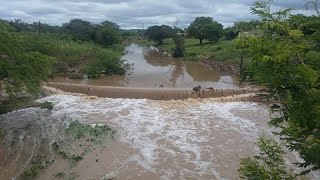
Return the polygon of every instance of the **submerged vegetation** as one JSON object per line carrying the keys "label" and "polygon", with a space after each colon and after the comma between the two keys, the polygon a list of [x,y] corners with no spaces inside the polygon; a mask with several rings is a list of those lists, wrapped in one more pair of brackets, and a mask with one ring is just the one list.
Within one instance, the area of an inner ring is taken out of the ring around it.
{"label": "submerged vegetation", "polygon": [[32,180],[36,178],[41,171],[42,170],[46,168],[51,164],[54,162],[49,162],[47,159],[49,158],[44,155],[38,155],[40,154],[36,155],[32,158],[31,166],[25,171],[21,174],[21,179],[24,180]]}
{"label": "submerged vegetation", "polygon": [[113,138],[113,136],[115,132],[113,129],[106,125],[93,125],[81,123],[78,121],[74,121],[70,123],[66,131],[66,132],[72,136],[77,139],[86,138],[92,138],[89,140],[94,141],[98,140],[105,136],[111,135]]}
{"label": "submerged vegetation", "polygon": [[[77,164],[85,158],[86,154],[93,150],[97,148],[101,148],[107,144],[110,140],[110,138],[114,138],[115,130],[106,125],[94,125],[81,123],[77,121],[72,121],[66,128],[64,124],[61,133],[60,131],[61,138],[55,139],[58,137],[50,137],[54,139],[49,139],[41,138],[45,142],[51,141],[50,146],[51,147],[47,147],[47,143],[41,144],[40,148],[35,152],[37,154],[31,155],[30,162],[19,176],[20,179],[27,180],[36,179],[43,170],[54,164],[57,159],[61,159],[67,163],[70,169],[78,165]],[[63,172],[57,172],[53,177],[68,177],[73,175],[66,170]],[[0,130],[0,143],[2,138],[1,136],[5,137],[4,131]],[[79,144],[79,146],[74,147],[71,143],[75,144]],[[62,121],[55,125],[58,125],[59,123],[66,124]],[[39,132],[41,131],[39,128]]]}
{"label": "submerged vegetation", "polygon": [[[304,161],[296,163],[297,167],[305,169],[298,175],[305,175],[320,168],[320,16],[290,15],[291,9],[285,9],[273,13],[270,8],[272,0],[260,0],[255,2],[251,9],[252,13],[260,17],[260,20],[247,22],[236,22],[234,26],[223,29],[222,25],[209,17],[197,17],[188,28],[182,29],[165,25],[149,27],[146,31],[129,32],[121,30],[117,24],[107,21],[98,24],[94,24],[80,19],[74,19],[60,27],[38,23],[28,24],[20,20],[8,21],[0,20],[0,93],[9,96],[9,100],[0,100],[0,114],[17,107],[18,103],[24,103],[24,94],[36,95],[40,90],[41,84],[48,81],[49,77],[54,78],[54,74],[59,73],[64,75],[66,79],[79,78],[97,78],[110,75],[125,75],[130,66],[121,59],[123,51],[122,41],[130,42],[132,41],[147,44],[153,44],[175,57],[190,61],[205,60],[222,61],[240,65],[242,80],[266,87],[268,91],[267,98],[275,103],[271,106],[272,118],[269,124],[279,130],[276,134],[289,150],[297,152]],[[239,175],[242,179],[292,179],[297,178],[287,169],[283,156],[284,152],[276,141],[264,139],[260,139],[258,143],[261,153],[253,158],[243,158],[240,163]],[[65,133],[74,141],[100,142],[107,136],[113,137],[115,131],[107,125],[98,125],[94,126],[76,121],[71,121]],[[46,161],[46,156],[33,156],[30,168],[21,175],[22,179],[32,179],[37,176],[40,170],[45,168],[50,162]],[[62,147],[63,142],[55,141],[51,146],[57,155],[76,163],[83,159],[84,153],[72,154]],[[43,109],[53,110],[54,105],[49,102],[44,102],[37,106]],[[5,133],[0,127],[0,141],[4,139]],[[319,15],[317,1],[309,1],[316,2],[315,9]],[[57,177],[64,176],[59,173]]]}
{"label": "submerged vegetation", "polygon": [[42,109],[46,109],[50,111],[53,109],[54,105],[52,102],[45,101],[45,102],[39,104],[39,107]]}

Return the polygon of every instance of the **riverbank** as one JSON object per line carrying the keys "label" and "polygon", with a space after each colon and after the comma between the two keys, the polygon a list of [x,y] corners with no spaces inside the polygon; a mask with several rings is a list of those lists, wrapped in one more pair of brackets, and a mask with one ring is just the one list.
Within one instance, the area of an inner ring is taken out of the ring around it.
{"label": "riverbank", "polygon": [[[232,41],[222,40],[216,43],[209,43],[208,41],[204,41],[203,44],[199,44],[199,40],[198,39],[190,38],[185,38],[185,46],[186,54],[184,59],[188,61],[197,61],[206,59],[206,60],[223,62],[230,63],[234,65],[240,65],[240,61],[241,55]],[[148,46],[152,45],[160,49],[165,52],[170,53],[174,45],[174,43],[172,39],[165,39],[162,44],[158,44],[146,41],[139,41],[144,45],[148,45]],[[244,63],[247,64],[250,60],[250,58],[246,57],[244,57]]]}

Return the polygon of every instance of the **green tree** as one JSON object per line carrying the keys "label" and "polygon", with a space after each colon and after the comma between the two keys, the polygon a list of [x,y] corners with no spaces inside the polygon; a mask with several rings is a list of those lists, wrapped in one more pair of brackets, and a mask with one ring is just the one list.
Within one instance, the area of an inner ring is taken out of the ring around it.
{"label": "green tree", "polygon": [[109,46],[120,42],[120,34],[119,30],[120,28],[117,24],[107,21],[106,21],[102,23],[100,27],[98,27],[98,28],[95,35],[95,41],[100,44],[105,46]]}
{"label": "green tree", "polygon": [[65,29],[72,35],[74,39],[84,41],[89,41],[94,39],[94,35],[95,29],[93,25],[90,22],[82,20],[83,19],[73,19],[68,23],[64,24],[63,27]]}
{"label": "green tree", "polygon": [[[256,84],[264,85],[268,87],[268,97],[276,102],[271,108],[272,112],[275,112],[270,124],[281,129],[280,133],[277,133],[286,144],[291,151],[297,151],[304,162],[297,163],[297,165],[308,169],[300,174],[305,174],[311,171],[320,169],[320,89],[319,68],[313,65],[308,59],[308,55],[310,51],[318,53],[314,40],[306,39],[302,30],[288,20],[291,9],[286,9],[275,12],[271,12],[270,7],[271,0],[266,1],[256,1],[251,9],[253,14],[260,16],[262,21],[261,29],[263,33],[262,34],[248,37],[249,46],[248,47],[248,52],[252,60],[244,76]],[[319,56],[312,56],[315,61],[320,61]],[[315,33],[314,36],[319,36]]]}
{"label": "green tree", "polygon": [[165,25],[159,26],[155,25],[157,26],[152,26],[147,29],[145,35],[146,36],[147,36],[149,40],[154,41],[159,43],[157,44],[162,44],[163,40],[167,38],[171,38],[173,35],[173,29],[169,26]]}
{"label": "green tree", "polygon": [[173,38],[174,44],[174,48],[172,49],[172,53],[173,57],[179,58],[180,57],[184,57],[185,51],[185,40],[183,36],[179,35],[175,35]]}
{"label": "green tree", "polygon": [[117,31],[120,30],[120,26],[117,24],[113,22],[109,21],[105,20],[107,21],[104,21],[100,24],[103,26],[110,26],[117,30]]}
{"label": "green tree", "polygon": [[213,18],[209,17],[197,17],[190,25],[188,28],[188,35],[195,38],[199,39],[201,45],[203,42],[203,40],[208,39],[206,40],[212,41],[216,41],[222,37],[223,33],[223,26],[219,23],[215,21],[213,21]]}
{"label": "green tree", "polygon": [[249,32],[253,30],[257,29],[257,28],[260,24],[260,22],[256,20],[251,20],[253,21],[239,21],[234,24],[235,27],[237,31],[242,32]]}
{"label": "green tree", "polygon": [[3,20],[0,19],[0,32],[13,32],[15,30],[7,21]]}
{"label": "green tree", "polygon": [[285,161],[283,157],[285,153],[277,142],[273,140],[262,138],[260,138],[257,143],[258,146],[261,152],[259,156],[254,156],[254,158],[242,158],[240,163],[240,167],[238,171],[240,175],[240,178],[244,179],[253,180],[282,180],[287,179],[285,180],[295,179],[293,175],[286,171]]}
{"label": "green tree", "polygon": [[231,26],[233,27],[228,27],[224,29],[224,36],[226,40],[231,40],[235,39],[238,35],[239,31],[237,30],[236,30],[235,26]]}
{"label": "green tree", "polygon": [[19,32],[26,32],[31,31],[31,27],[26,23],[24,22],[20,19],[15,19],[14,21],[10,21],[10,25],[16,29],[14,30],[17,30]]}
{"label": "green tree", "polygon": [[14,99],[21,92],[28,92],[34,94],[38,92],[41,83],[47,80],[47,77],[51,69],[52,64],[54,60],[50,57],[35,51],[29,51],[22,46],[23,42],[21,36],[13,33],[0,32],[0,70],[0,76],[1,88],[5,88],[6,92]]}
{"label": "green tree", "polygon": [[92,60],[88,62],[87,69],[86,67],[86,72],[90,78],[99,78],[102,74],[111,75],[115,75],[113,74],[120,75],[125,75],[126,71],[129,67],[128,64],[126,64],[124,60],[120,60],[121,58],[121,54],[107,49],[99,49],[95,48],[91,50],[89,54]]}
{"label": "green tree", "polygon": [[219,40],[223,35],[223,25],[215,21],[211,24],[207,24],[209,25],[205,26],[205,29],[204,30],[207,35],[207,38],[206,39],[210,41],[208,42],[218,42]]}

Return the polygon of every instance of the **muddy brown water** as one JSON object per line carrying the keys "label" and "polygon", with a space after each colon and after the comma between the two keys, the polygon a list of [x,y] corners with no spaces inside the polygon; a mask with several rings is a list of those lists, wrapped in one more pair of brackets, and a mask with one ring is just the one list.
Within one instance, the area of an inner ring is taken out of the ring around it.
{"label": "muddy brown water", "polygon": [[[0,145],[0,179],[10,179],[16,177],[29,167],[34,156],[40,153],[41,147],[48,147],[54,141],[60,142],[65,139],[63,130],[70,121],[75,120],[90,124],[107,124],[117,131],[115,138],[107,140],[104,144],[92,145],[86,150],[82,160],[75,164],[66,161],[48,150],[49,159],[54,159],[54,162],[40,172],[36,179],[58,179],[54,177],[60,172],[64,173],[62,179],[146,179],[238,179],[239,158],[255,155],[259,153],[255,142],[259,136],[272,136],[272,130],[267,125],[270,114],[267,105],[249,102],[219,102],[213,99],[195,99],[172,101],[158,101],[138,99],[115,99],[91,97],[66,93],[61,93],[38,100],[42,102],[49,101],[55,104],[52,112],[35,108],[25,109],[0,116],[0,126],[7,131]],[[85,142],[71,141],[68,145],[77,151],[86,146]],[[289,165],[300,160],[291,153],[286,156],[286,161]],[[311,174],[311,180],[320,177],[316,174]]]}
{"label": "muddy brown water", "polygon": [[[197,99],[162,101],[158,101],[142,99],[116,99],[92,97],[58,91],[54,94],[37,101],[42,102],[49,101],[54,103],[54,109],[50,111],[34,108],[24,109],[0,116],[0,179],[17,179],[34,164],[36,155],[46,155],[45,159],[40,161],[41,165],[45,164],[46,168],[41,170],[35,179],[94,179],[161,179],[239,179],[237,171],[241,158],[259,154],[255,141],[261,136],[273,137],[271,128],[267,125],[270,115],[268,105],[250,102],[222,102],[218,99]],[[149,49],[133,44],[125,49],[129,52],[123,57],[135,66],[131,75],[106,77],[96,80],[86,80],[72,81],[73,83],[106,86],[118,86],[146,88],[152,88],[162,86],[172,88],[188,88],[196,86],[231,89],[237,88],[236,81],[228,71],[227,67],[212,68],[196,63],[188,63],[162,56],[148,54]],[[77,120],[87,124],[106,124],[117,131],[115,138],[107,137],[99,144],[92,144],[86,140],[80,141],[70,141],[65,133],[65,129],[71,121]],[[64,144],[63,148],[72,154],[83,153],[83,159],[76,163],[72,163],[54,152],[51,145],[54,141]],[[285,158],[288,165],[293,168],[293,163],[301,161],[295,153],[288,153]],[[320,179],[319,173],[312,173],[309,179]],[[230,97],[225,101],[235,101],[238,97]],[[58,82],[64,82],[65,78],[54,78]]]}
{"label": "muddy brown water", "polygon": [[231,88],[239,88],[237,78],[233,75],[232,68],[226,65],[214,66],[205,65],[199,62],[184,62],[184,61],[172,58],[164,54],[153,47],[146,47],[135,44],[131,44],[125,48],[126,53],[122,59],[126,60],[128,63],[133,65],[130,73],[124,76],[108,76],[97,79],[70,80],[60,76],[56,76],[52,82],[62,82],[102,86],[113,86],[149,88],[157,87],[178,88],[190,88],[198,86],[226,89]]}

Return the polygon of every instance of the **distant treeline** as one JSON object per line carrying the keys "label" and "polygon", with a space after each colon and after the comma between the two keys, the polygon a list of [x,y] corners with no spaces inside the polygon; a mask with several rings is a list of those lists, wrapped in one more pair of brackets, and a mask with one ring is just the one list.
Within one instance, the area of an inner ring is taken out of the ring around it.
{"label": "distant treeline", "polygon": [[37,22],[29,23],[24,22],[20,19],[16,19],[12,21],[8,21],[0,19],[2,26],[7,26],[8,30],[24,33],[37,33],[38,35],[45,34],[49,34],[48,33],[57,35],[57,37],[64,40],[85,41],[89,41],[98,43],[102,45],[106,45],[106,46],[114,44],[120,42],[122,36],[123,37],[132,36],[143,35],[144,30],[140,29],[130,30],[126,30],[120,29],[119,25],[115,23],[108,21],[104,21],[98,24],[91,23],[91,22],[80,19],[75,19],[71,20],[67,23],[63,23],[62,26],[48,25],[50,24],[42,23],[41,21]]}
{"label": "distant treeline", "polygon": [[64,75],[67,79],[76,78],[82,79],[86,76],[90,78],[97,78],[103,75],[124,75],[128,69],[128,65],[121,59],[123,53],[124,47],[121,43],[124,37],[128,36],[137,35],[138,31],[127,31],[121,30],[117,24],[107,21],[98,24],[94,24],[80,19],[74,19],[60,27],[58,26],[53,26],[39,22],[29,24],[18,20],[10,21],[0,20],[0,90],[4,88],[11,97],[16,97],[23,90],[32,93],[38,92],[41,82],[46,81],[48,77],[53,77],[57,73]]}

